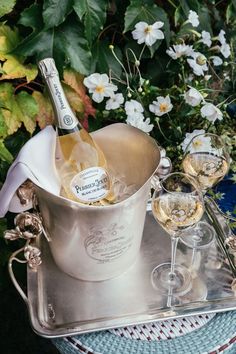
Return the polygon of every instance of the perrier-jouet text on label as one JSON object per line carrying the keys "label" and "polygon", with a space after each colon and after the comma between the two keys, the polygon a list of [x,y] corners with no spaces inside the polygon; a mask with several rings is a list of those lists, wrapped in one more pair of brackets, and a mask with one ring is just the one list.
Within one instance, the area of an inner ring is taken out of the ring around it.
{"label": "perrier-jouet text on label", "polygon": [[71,184],[71,190],[77,198],[84,202],[94,202],[102,199],[106,197],[109,191],[110,187],[109,183],[109,178],[107,172],[103,168],[99,167],[91,167],[80,172],[72,179]]}

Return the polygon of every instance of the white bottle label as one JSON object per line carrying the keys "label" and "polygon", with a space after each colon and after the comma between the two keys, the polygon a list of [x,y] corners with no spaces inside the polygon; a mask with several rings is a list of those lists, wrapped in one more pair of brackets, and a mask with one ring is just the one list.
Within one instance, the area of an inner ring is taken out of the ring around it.
{"label": "white bottle label", "polygon": [[104,198],[108,195],[110,188],[110,181],[109,177],[107,173],[103,168],[99,167],[92,167],[82,171],[75,175],[70,184],[71,190],[76,197],[83,202],[95,202],[100,200]]}

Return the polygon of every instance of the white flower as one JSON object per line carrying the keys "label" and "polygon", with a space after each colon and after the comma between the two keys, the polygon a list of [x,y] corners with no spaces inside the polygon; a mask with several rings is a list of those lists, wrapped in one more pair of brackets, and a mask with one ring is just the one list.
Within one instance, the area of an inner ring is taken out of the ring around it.
{"label": "white flower", "polygon": [[125,109],[127,116],[136,119],[140,119],[144,118],[143,114],[144,110],[142,106],[138,101],[134,100],[129,100],[131,101],[126,101],[125,105]]}
{"label": "white flower", "polygon": [[184,152],[185,151],[190,143],[191,141],[190,153],[198,152],[200,151],[204,151],[208,150],[211,146],[211,139],[208,135],[208,137],[204,136],[205,132],[205,130],[195,130],[191,133],[187,133],[184,140],[181,145],[181,146]]}
{"label": "white flower", "polygon": [[160,21],[156,21],[153,25],[149,25],[145,22],[139,22],[135,25],[135,29],[132,33],[133,38],[140,44],[144,43],[149,46],[152,46],[158,39],[162,39],[164,38],[164,34],[163,33],[159,28],[163,27],[164,23]]}
{"label": "white flower", "polygon": [[149,110],[153,113],[158,116],[161,116],[171,111],[173,107],[173,106],[171,103],[171,101],[169,95],[168,95],[165,97],[160,96],[156,98],[157,100],[158,101],[153,101],[152,104],[149,105]]}
{"label": "white flower", "polygon": [[193,27],[198,27],[199,23],[199,19],[198,14],[194,11],[190,10],[189,13],[188,18],[188,22],[190,22],[191,23]]}
{"label": "white flower", "polygon": [[[186,133],[184,141],[181,144],[182,150],[185,151],[191,140],[196,136],[200,134],[204,134],[205,132],[205,130],[195,130],[191,133]],[[199,145],[199,146],[202,144],[197,144],[196,143],[196,147],[197,149],[197,145]],[[201,137],[202,139],[202,136]]]}
{"label": "white flower", "polygon": [[211,37],[210,33],[206,31],[202,31],[201,35],[202,37],[201,42],[208,46],[209,47],[210,47],[212,43],[211,38]]}
{"label": "white flower", "polygon": [[207,65],[207,61],[206,57],[202,54],[198,52],[195,52],[190,56],[194,59],[187,59],[187,61],[190,66],[193,70],[194,74],[198,76],[204,76],[204,71],[207,71],[208,69]]}
{"label": "white flower", "polygon": [[223,30],[221,30],[218,36],[218,39],[221,44],[222,44],[226,43],[225,35],[225,31]]}
{"label": "white flower", "polygon": [[214,66],[219,66],[223,64],[223,60],[218,56],[212,56],[211,58],[213,61]]}
{"label": "white flower", "polygon": [[212,75],[205,75],[204,78],[205,81],[209,81],[211,79]]}
{"label": "white flower", "polygon": [[178,44],[180,45],[174,45],[168,49],[167,48],[166,52],[171,58],[175,60],[183,56],[191,56],[194,51],[192,47],[192,46],[187,45],[183,44]]}
{"label": "white flower", "polygon": [[220,48],[220,51],[225,58],[228,58],[231,54],[230,45],[225,42],[225,43],[222,44]]}
{"label": "white flower", "polygon": [[193,107],[194,107],[200,104],[201,101],[204,100],[204,99],[200,92],[196,89],[192,87],[191,86],[190,90],[185,93],[184,96],[186,103]]}
{"label": "white flower", "polygon": [[127,121],[126,119],[127,124],[131,125],[147,133],[148,133],[152,130],[154,125],[152,124],[150,124],[150,118],[148,118],[145,120],[144,116],[140,117],[130,116],[128,116]]}
{"label": "white flower", "polygon": [[218,120],[222,120],[223,119],[223,115],[221,111],[216,106],[211,103],[206,103],[201,109],[201,113],[202,117],[206,118],[209,121],[213,123],[218,119]]}
{"label": "white flower", "polygon": [[118,94],[113,94],[110,99],[107,100],[105,109],[108,110],[114,110],[120,107],[120,105],[124,102],[124,98],[122,94],[120,93],[116,93]]}
{"label": "white flower", "polygon": [[103,101],[104,97],[111,97],[116,89],[117,91],[117,86],[113,85],[114,84],[109,83],[109,78],[107,74],[103,74],[96,73],[92,74],[86,78],[85,78],[83,82],[85,86],[89,89],[89,93],[92,93],[92,98],[95,102],[99,103]]}

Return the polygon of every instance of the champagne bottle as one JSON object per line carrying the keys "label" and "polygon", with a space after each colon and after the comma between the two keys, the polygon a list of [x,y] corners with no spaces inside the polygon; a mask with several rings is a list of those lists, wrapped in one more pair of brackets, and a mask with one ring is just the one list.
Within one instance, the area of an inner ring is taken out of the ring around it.
{"label": "champagne bottle", "polygon": [[81,125],[70,107],[60,82],[58,73],[53,58],[47,58],[39,61],[39,68],[47,86],[53,107],[57,132],[56,165],[61,182],[61,195],[75,201],[85,203],[96,203],[105,199],[109,194],[111,187],[110,177],[107,171],[107,165],[104,155],[91,136]]}

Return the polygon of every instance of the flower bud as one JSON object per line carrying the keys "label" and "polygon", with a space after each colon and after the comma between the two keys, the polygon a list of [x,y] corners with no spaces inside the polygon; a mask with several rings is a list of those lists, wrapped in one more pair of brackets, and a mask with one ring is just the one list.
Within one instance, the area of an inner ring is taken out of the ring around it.
{"label": "flower bud", "polygon": [[199,55],[196,60],[197,64],[201,65],[201,66],[205,65],[207,61],[205,56],[203,55]]}
{"label": "flower bud", "polygon": [[140,61],[138,60],[135,61],[135,66],[139,67],[140,65]]}
{"label": "flower bud", "polygon": [[109,49],[113,50],[114,48],[114,47],[111,43],[109,46]]}
{"label": "flower bud", "polygon": [[138,88],[138,92],[141,93],[143,90],[141,86]]}

